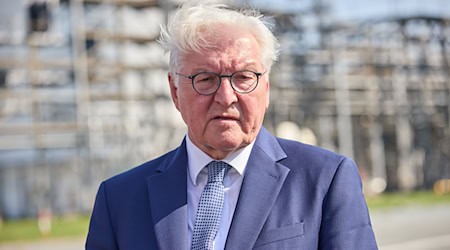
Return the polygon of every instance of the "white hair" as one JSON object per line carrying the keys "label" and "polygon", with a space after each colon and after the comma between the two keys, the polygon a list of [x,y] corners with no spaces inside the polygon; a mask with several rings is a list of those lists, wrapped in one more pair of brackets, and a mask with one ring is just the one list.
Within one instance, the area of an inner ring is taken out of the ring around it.
{"label": "white hair", "polygon": [[210,42],[206,38],[209,31],[217,24],[221,24],[234,25],[252,34],[260,46],[261,50],[261,60],[266,72],[270,71],[272,64],[277,60],[279,52],[279,44],[276,38],[270,29],[271,25],[264,18],[260,12],[254,9],[246,9],[236,10],[231,8],[225,4],[212,3],[211,1],[194,1],[190,0],[183,4],[169,16],[166,28],[161,26],[161,32],[159,40],[165,51],[170,53],[169,71],[173,74],[178,68],[178,63],[182,55],[189,52],[195,52],[200,53],[202,49],[211,48]]}

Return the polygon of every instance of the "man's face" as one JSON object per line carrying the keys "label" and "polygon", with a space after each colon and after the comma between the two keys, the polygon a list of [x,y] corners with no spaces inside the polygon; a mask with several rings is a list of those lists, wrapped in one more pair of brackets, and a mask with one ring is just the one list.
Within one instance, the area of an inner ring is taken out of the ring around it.
{"label": "man's face", "polygon": [[[191,79],[179,75],[179,82],[176,86],[174,76],[169,75],[172,99],[188,127],[188,134],[194,144],[215,159],[221,159],[232,152],[251,143],[256,137],[261,127],[265,112],[269,104],[269,88],[268,75],[265,74],[259,78],[259,84],[253,92],[246,94],[239,94],[234,91],[228,78],[223,78],[220,87],[215,94],[207,96],[200,95],[193,89]],[[192,75],[201,72],[214,72],[220,74],[229,75],[237,71],[246,70],[263,73],[264,68],[261,62],[260,49],[259,45],[253,36],[248,32],[243,32],[237,27],[222,25],[209,35],[210,39],[214,44],[214,49],[205,50],[201,53],[192,53],[184,54],[179,65],[177,72],[186,75]]]}

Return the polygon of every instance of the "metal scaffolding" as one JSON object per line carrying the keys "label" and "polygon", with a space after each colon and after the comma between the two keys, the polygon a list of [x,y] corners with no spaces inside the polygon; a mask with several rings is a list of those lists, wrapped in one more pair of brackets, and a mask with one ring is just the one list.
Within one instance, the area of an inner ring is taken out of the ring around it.
{"label": "metal scaffolding", "polygon": [[0,42],[0,65],[2,80],[0,87],[0,214],[9,217],[36,215],[42,210],[50,210],[58,214],[91,210],[94,195],[100,181],[160,154],[177,145],[185,133],[185,128],[172,103],[167,85],[167,57],[156,41],[159,34],[159,26],[165,20],[170,4],[161,4],[155,0],[81,0],[63,1],[53,0],[49,1],[32,1],[25,5],[28,23],[20,26],[25,31],[22,37],[12,41],[6,34]]}
{"label": "metal scaffolding", "polygon": [[[56,214],[90,211],[100,181],[163,153],[179,144],[186,131],[184,124],[172,104],[167,83],[167,57],[155,40],[159,33],[159,25],[165,21],[167,13],[177,5],[172,1],[140,0],[49,0],[24,3],[26,16],[10,23],[11,29],[0,26],[0,215],[10,218],[36,215],[42,210],[50,210]],[[300,139],[351,156],[356,160],[368,193],[429,188],[440,178],[450,178],[449,160],[450,156],[450,19],[421,16],[354,23],[329,22],[329,9],[325,1],[315,1],[311,8],[298,13],[273,13],[276,31],[283,48],[280,60],[271,71],[271,102],[264,125],[280,135],[293,126],[284,126],[288,122],[297,126]]]}
{"label": "metal scaffolding", "polygon": [[[318,138],[320,145],[355,158],[366,184],[366,191],[376,193],[386,190],[411,190],[423,188],[431,188],[437,180],[450,177],[450,167],[448,163],[448,142],[450,138],[449,129],[450,81],[449,74],[450,20],[443,18],[416,16],[410,17],[362,23],[329,26],[318,29],[322,40],[322,44],[300,53],[291,53],[298,50],[295,43],[290,51],[285,52],[279,65],[277,77],[274,81],[272,108],[269,113],[271,119],[266,122],[275,128],[282,121],[289,120],[312,130]],[[293,36],[288,33],[279,35],[283,38]],[[283,18],[295,19],[295,15]],[[297,46],[303,46],[299,40]],[[290,33],[294,28],[287,29]]]}

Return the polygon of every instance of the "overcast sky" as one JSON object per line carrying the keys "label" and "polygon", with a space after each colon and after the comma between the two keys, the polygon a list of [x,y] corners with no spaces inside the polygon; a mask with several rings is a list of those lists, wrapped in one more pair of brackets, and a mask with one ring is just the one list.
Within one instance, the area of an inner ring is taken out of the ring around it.
{"label": "overcast sky", "polygon": [[367,0],[363,1],[353,0],[328,0],[334,4],[332,4],[335,15],[341,18],[357,19],[374,18],[380,18],[394,16],[400,16],[423,15],[450,17],[450,0],[379,0],[373,1]]}
{"label": "overcast sky", "polygon": [[[323,2],[328,3],[331,8],[331,12],[332,16],[338,19],[351,20],[380,19],[378,18],[397,16],[426,15],[450,17],[450,0],[323,0]],[[315,0],[246,0],[246,2],[251,3],[264,8],[272,8],[289,12],[309,9]]]}
{"label": "overcast sky", "polygon": [[[415,15],[440,16],[450,18],[450,0],[321,0],[330,5],[330,18],[339,20],[354,21],[370,19],[378,19],[395,16],[411,16]],[[269,8],[287,12],[296,12],[309,10],[313,4],[319,0],[240,0],[262,8]],[[18,21],[23,21],[23,16],[25,13],[20,11],[26,0],[0,0],[0,29],[10,29],[12,25]]]}

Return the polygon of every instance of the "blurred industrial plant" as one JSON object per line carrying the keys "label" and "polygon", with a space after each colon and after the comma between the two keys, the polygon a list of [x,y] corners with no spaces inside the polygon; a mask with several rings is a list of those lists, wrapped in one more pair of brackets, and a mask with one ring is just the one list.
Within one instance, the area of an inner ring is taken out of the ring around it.
{"label": "blurred industrial plant", "polygon": [[[160,28],[178,1],[164,0],[2,0],[0,11],[0,215],[6,218],[35,216],[45,210],[55,214],[85,213],[90,211],[97,188],[102,180],[155,157],[179,145],[186,131],[185,125],[172,103],[167,82],[168,57],[156,41]],[[360,170],[366,194],[370,195],[385,192],[431,189],[438,181],[442,190],[450,188],[442,185],[450,176],[450,16],[422,14],[388,15],[377,18],[344,20],[333,15],[333,1],[307,1],[297,8],[289,8],[289,0],[283,0],[275,7],[259,4],[268,15],[282,46],[280,59],[271,72],[271,105],[266,115],[265,126],[279,136],[295,139],[342,153],[355,159]],[[240,1],[236,4],[256,4],[257,1]]]}

